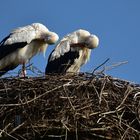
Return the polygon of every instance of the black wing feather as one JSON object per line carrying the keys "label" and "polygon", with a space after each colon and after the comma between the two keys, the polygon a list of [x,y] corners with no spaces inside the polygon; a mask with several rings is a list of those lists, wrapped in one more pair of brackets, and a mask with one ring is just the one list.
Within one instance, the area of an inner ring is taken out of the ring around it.
{"label": "black wing feather", "polygon": [[19,42],[11,44],[4,44],[6,40],[10,37],[10,35],[5,38],[0,42],[0,59],[1,59],[13,52],[19,48],[22,48],[27,45],[27,42]]}
{"label": "black wing feather", "polygon": [[46,67],[45,74],[52,73],[65,73],[68,69],[74,62],[75,59],[78,58],[79,58],[79,52],[77,51],[70,51],[66,53],[62,56],[61,56],[58,58],[52,61],[50,61],[51,54],[54,52],[51,53],[49,57],[47,66]]}
{"label": "black wing feather", "polygon": [[4,44],[6,40],[10,37],[11,34],[8,35],[8,36],[3,39],[0,43],[0,46]]}

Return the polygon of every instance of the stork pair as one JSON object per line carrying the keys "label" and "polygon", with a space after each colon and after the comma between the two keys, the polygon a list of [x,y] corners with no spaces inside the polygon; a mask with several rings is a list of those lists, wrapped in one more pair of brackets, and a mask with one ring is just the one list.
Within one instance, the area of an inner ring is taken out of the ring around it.
{"label": "stork pair", "polygon": [[[48,45],[55,44],[58,40],[59,39],[58,35],[54,32],[49,31],[48,28],[43,25],[39,23],[34,23],[32,24],[24,27],[20,27],[14,30],[5,38],[0,42],[0,76],[1,76],[10,70],[12,70],[21,64],[23,65],[22,72],[25,77],[25,64],[35,55],[39,52],[41,52],[45,53],[48,46]],[[69,72],[74,73],[79,72],[81,66],[86,63],[89,59],[91,53],[91,49],[93,49],[97,47],[99,43],[99,40],[97,36],[89,33],[89,32],[85,30],[80,29],[78,30],[73,32],[67,35],[63,38],[62,38],[56,47],[49,56],[48,62],[46,67],[45,74],[52,73],[67,73]]]}

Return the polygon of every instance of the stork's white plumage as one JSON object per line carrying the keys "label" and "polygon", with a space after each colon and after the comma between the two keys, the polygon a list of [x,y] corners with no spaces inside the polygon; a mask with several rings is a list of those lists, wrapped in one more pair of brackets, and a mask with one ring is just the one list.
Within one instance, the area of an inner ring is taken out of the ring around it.
{"label": "stork's white plumage", "polygon": [[97,36],[92,34],[85,30],[80,29],[78,30],[73,32],[67,35],[63,38],[52,52],[49,57],[45,72],[46,74],[51,73],[75,73],[80,71],[80,67],[85,64],[89,60],[91,52],[91,49],[93,49],[97,47],[99,43],[99,40]]}
{"label": "stork's white plumage", "polygon": [[35,55],[39,52],[41,52],[45,53],[46,50],[49,44],[53,44],[57,42],[58,38],[59,38],[57,34],[48,30],[48,28],[42,24],[38,23],[34,23],[28,26],[20,27],[14,30],[5,38],[0,42],[0,76],[7,72],[7,71],[11,70],[15,68],[20,64],[23,64],[23,68],[25,64],[26,63]]}

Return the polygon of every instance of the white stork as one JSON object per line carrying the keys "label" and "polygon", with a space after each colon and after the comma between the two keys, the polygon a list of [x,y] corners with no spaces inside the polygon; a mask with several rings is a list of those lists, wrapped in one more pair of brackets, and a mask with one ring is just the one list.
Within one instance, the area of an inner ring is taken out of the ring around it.
{"label": "white stork", "polygon": [[59,38],[57,34],[48,30],[45,26],[39,23],[33,23],[33,24],[22,27],[20,27],[14,30],[5,38],[0,42],[0,76],[6,73],[6,72],[15,68],[20,64],[23,64],[23,69],[22,67],[23,73],[24,77],[25,75],[25,63],[26,63],[35,55],[39,52],[41,52],[45,53],[46,50],[49,44],[53,44],[57,42],[58,38]]}
{"label": "white stork", "polygon": [[99,40],[97,36],[89,33],[89,32],[85,30],[79,29],[67,35],[63,38],[52,52],[49,57],[45,72],[45,74],[52,73],[76,73],[80,71],[80,67],[85,64],[86,64],[90,57],[91,51],[91,49],[93,49],[97,47],[99,43]]}

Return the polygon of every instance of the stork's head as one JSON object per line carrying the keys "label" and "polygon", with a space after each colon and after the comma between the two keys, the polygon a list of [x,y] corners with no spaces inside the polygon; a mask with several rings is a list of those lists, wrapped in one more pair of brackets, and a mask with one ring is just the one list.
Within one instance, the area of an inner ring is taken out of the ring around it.
{"label": "stork's head", "polygon": [[48,32],[45,37],[44,39],[46,43],[47,42],[49,44],[53,44],[57,42],[59,38],[59,36],[54,32]]}
{"label": "stork's head", "polygon": [[33,22],[32,27],[35,28],[36,32],[36,37],[37,39],[45,41],[47,44],[53,44],[57,42],[59,38],[59,36],[54,32],[49,31],[47,27],[42,24],[38,23],[34,23]]}
{"label": "stork's head", "polygon": [[86,43],[88,48],[90,49],[94,49],[94,48],[98,47],[99,43],[99,38],[95,35],[91,35],[87,37],[85,41],[85,43]]}

